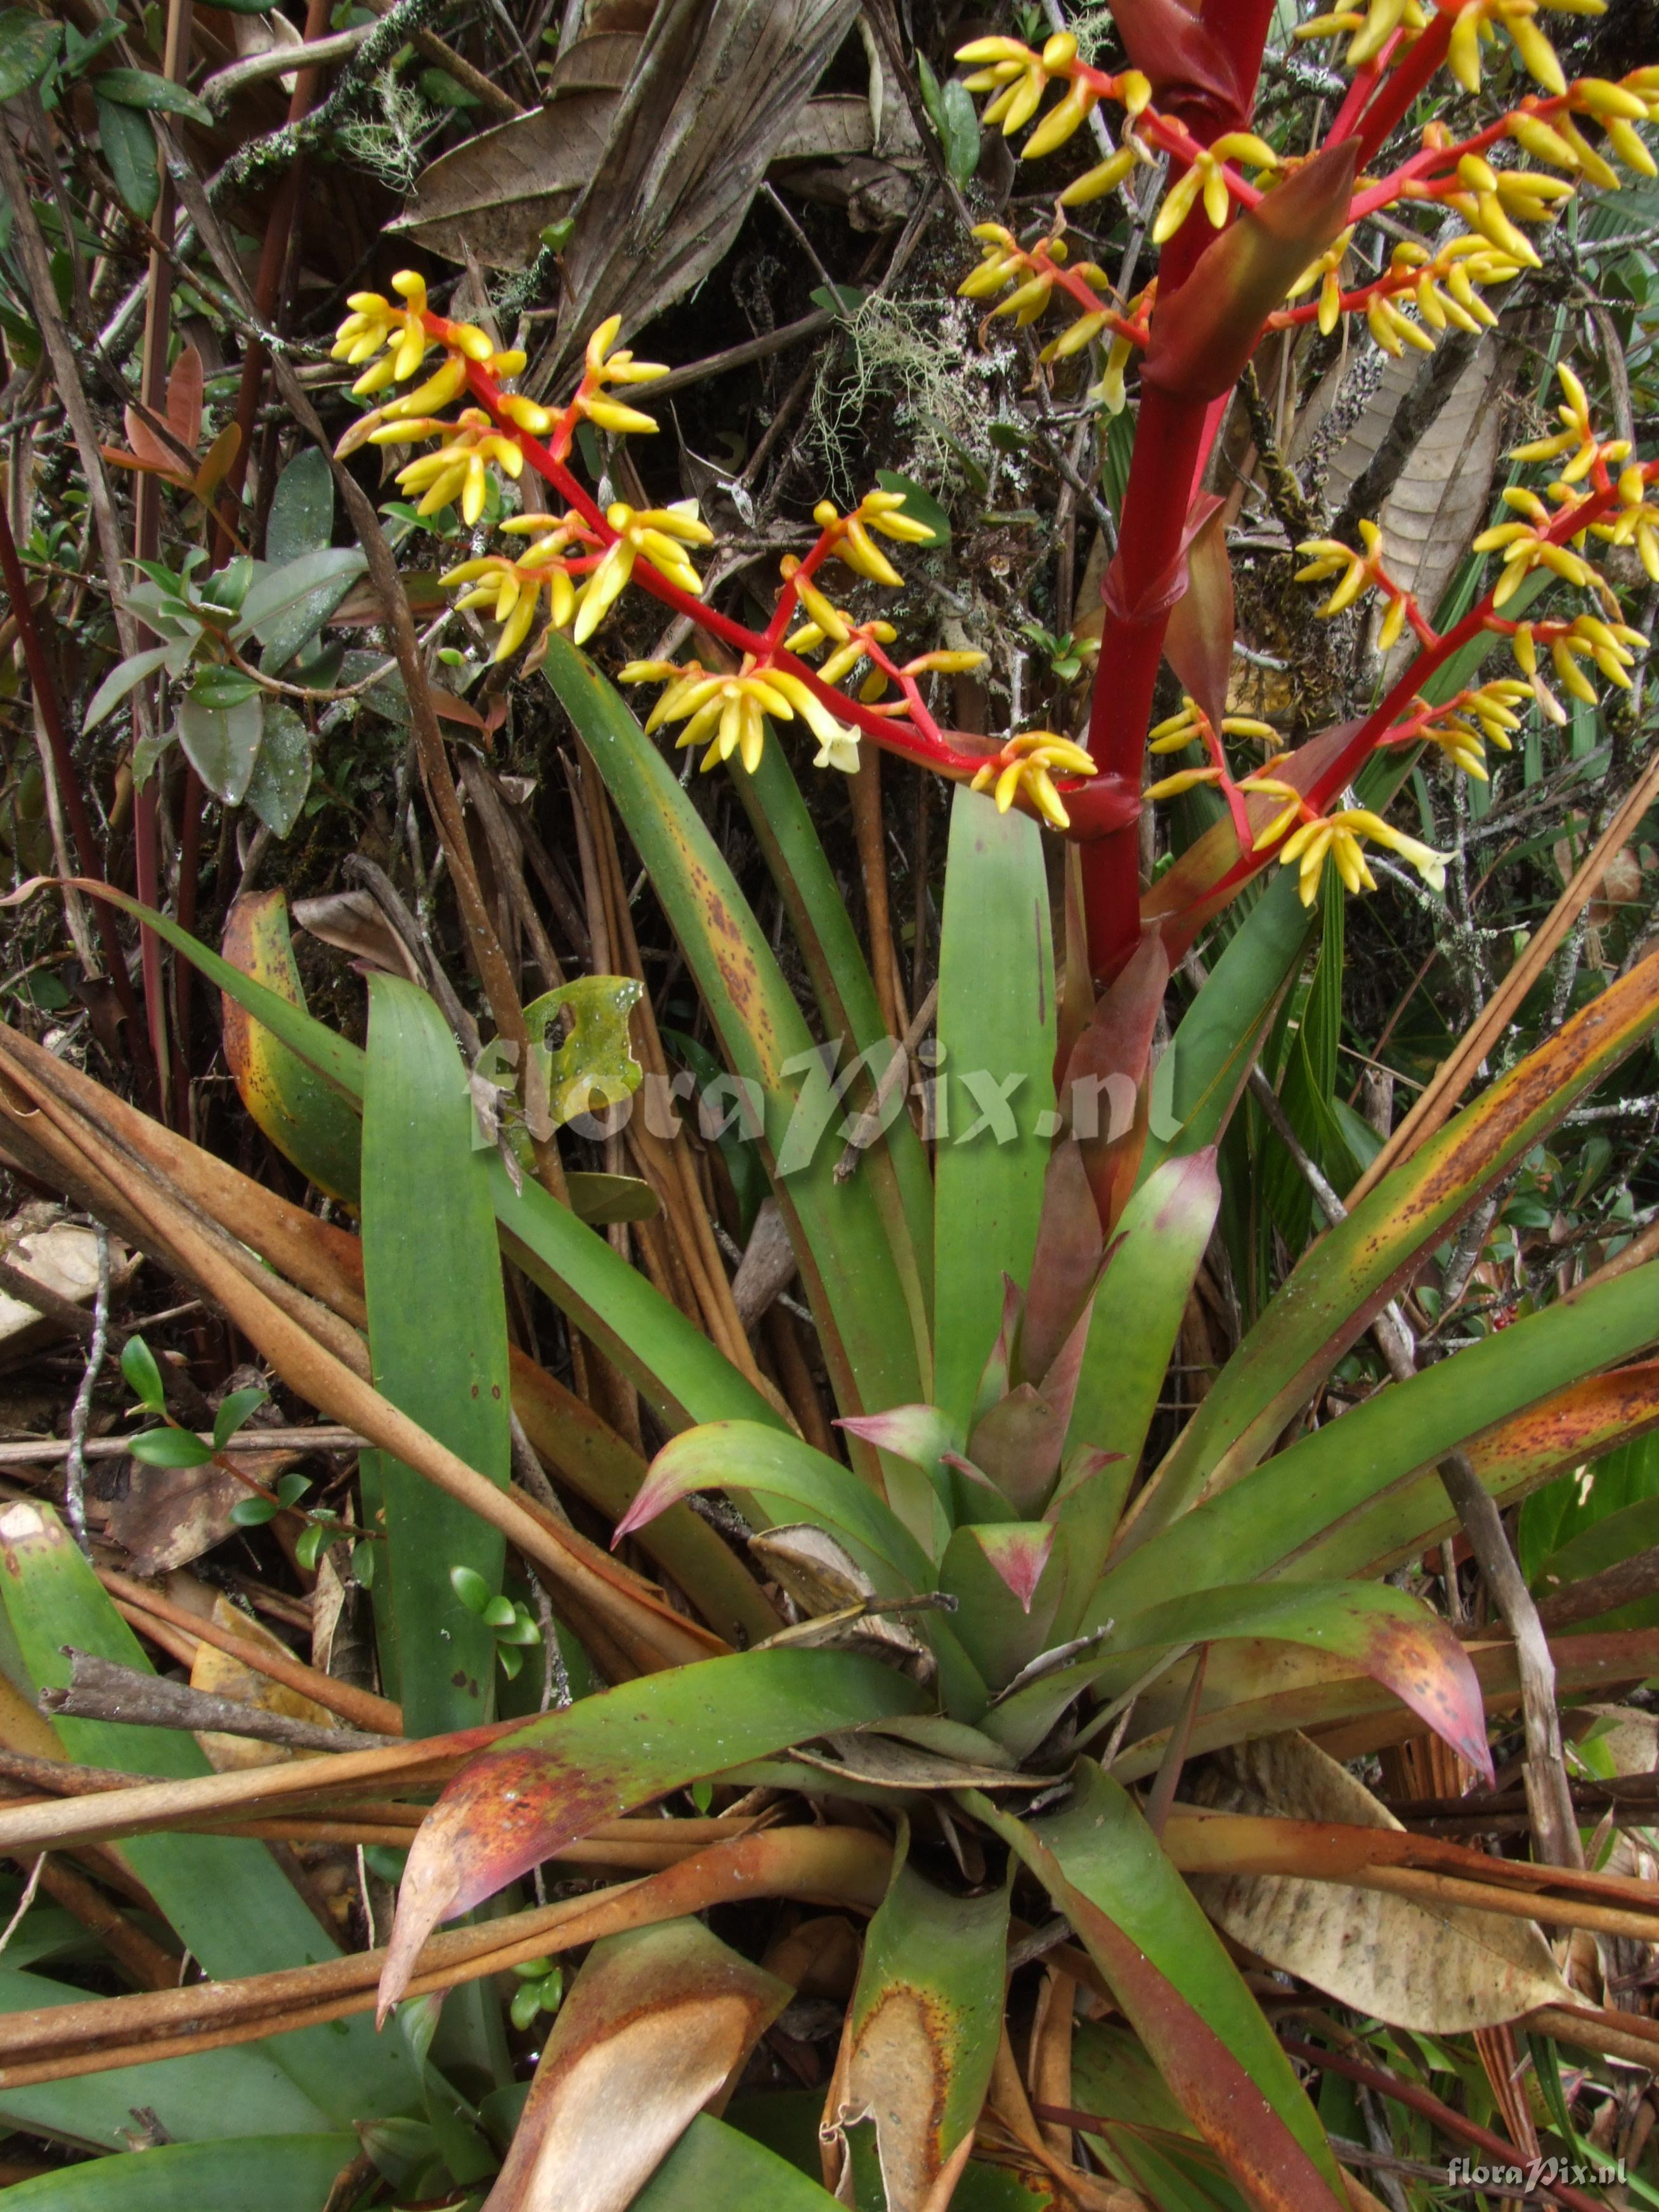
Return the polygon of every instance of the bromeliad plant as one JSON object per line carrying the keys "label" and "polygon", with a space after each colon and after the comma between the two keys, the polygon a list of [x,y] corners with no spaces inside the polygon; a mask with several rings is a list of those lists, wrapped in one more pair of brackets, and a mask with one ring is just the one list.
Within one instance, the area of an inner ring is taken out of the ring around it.
{"label": "bromeliad plant", "polygon": [[[694,551],[712,534],[689,506],[600,507],[568,467],[578,428],[650,428],[620,395],[649,384],[609,324],[594,336],[576,394],[561,410],[508,388],[526,364],[435,312],[417,276],[357,297],[338,343],[374,404],[344,442],[438,446],[402,471],[425,514],[479,523],[493,471],[541,477],[564,511],[511,519],[512,552],[478,552],[449,573],[501,625],[498,656],[528,647],[587,748],[696,984],[730,1077],[758,1104],[750,1136],[794,1250],[846,1460],[807,1441],[754,1370],[726,1355],[556,1194],[548,1172],[568,1074],[535,1037],[464,1065],[434,1004],[413,984],[378,977],[361,1051],[312,1019],[270,904],[223,960],[151,915],[236,1008],[231,1054],[245,1097],[312,1180],[360,1208],[361,1237],[326,1226],[148,1123],[11,1035],[0,1037],[4,1143],[41,1177],[88,1191],[135,1240],[198,1279],[292,1389],[368,1438],[361,1520],[379,1537],[373,1597],[385,1689],[447,1758],[466,1756],[417,1828],[379,1984],[388,2052],[365,2135],[391,2172],[422,2090],[428,2180],[441,2149],[459,2195],[496,2161],[455,2107],[420,2009],[480,1929],[429,1939],[572,1848],[666,1849],[632,1886],[544,1907],[479,1974],[524,1967],[521,2027],[557,2007],[490,2212],[574,2197],[596,2155],[592,2113],[605,2114],[605,2187],[583,2203],[804,2207],[828,2200],[717,2104],[813,1966],[812,1938],[794,1925],[757,1966],[696,1917],[776,1897],[868,1921],[823,2107],[826,2176],[842,2200],[939,2212],[993,2158],[1066,2204],[1194,2200],[1267,2212],[1352,2203],[1334,2148],[1250,1983],[1216,1925],[1256,1956],[1402,2028],[1486,2027],[1571,2002],[1537,1930],[1420,1905],[1392,1935],[1404,1951],[1468,1948],[1456,2015],[1390,1984],[1347,1928],[1316,1960],[1271,1911],[1261,1875],[1388,1888],[1407,1838],[1337,1760],[1431,1731],[1458,1771],[1492,1772],[1488,1710],[1520,1690],[1515,1646],[1492,1631],[1466,1640],[1389,1574],[1455,1529],[1440,1470],[1468,1473],[1503,1504],[1659,1423],[1659,1261],[1613,1268],[1420,1374],[1390,1304],[1510,1174],[1659,1022],[1659,954],[1637,965],[1383,1175],[1299,1260],[1156,1462],[1151,1447],[1218,1217],[1218,1148],[1311,940],[1315,908],[1371,885],[1366,846],[1441,865],[1382,811],[1403,765],[1433,749],[1478,775],[1530,701],[1628,684],[1639,635],[1590,551],[1632,544],[1659,570],[1658,465],[1602,436],[1565,372],[1563,428],[1520,458],[1561,465],[1476,545],[1503,556],[1497,586],[1445,635],[1391,574],[1370,529],[1302,550],[1334,614],[1383,601],[1379,644],[1417,658],[1361,722],[1237,771],[1239,744],[1277,747],[1272,726],[1228,713],[1232,591],[1214,501],[1196,489],[1234,382],[1266,331],[1363,313],[1381,345],[1485,325],[1575,179],[1653,172],[1638,126],[1659,112],[1659,71],[1613,83],[1561,78],[1530,0],[1391,0],[1308,27],[1347,36],[1355,77],[1324,145],[1297,157],[1250,131],[1263,0],[1193,14],[1173,0],[1117,0],[1131,68],[1085,65],[1069,37],[969,49],[990,118],[1050,153],[1099,110],[1125,117],[1125,143],[1060,197],[1063,211],[1169,157],[1153,283],[1115,301],[1099,270],[1064,253],[1064,215],[1033,245],[988,231],[965,289],[1034,322],[1058,298],[1079,310],[1048,355],[1103,349],[1100,396],[1119,404],[1137,361],[1140,405],[1086,747],[1046,730],[978,741],[936,719],[927,681],[978,656],[924,651],[838,599],[824,575],[890,588],[928,527],[896,491],[817,510],[810,550],[786,563],[763,631],[705,605]],[[854,770],[866,739],[955,780],[925,1141],[868,966],[773,724],[803,721],[820,765]],[[509,1344],[501,1251],[631,1383],[669,1440],[647,1468],[591,1410]],[[5,1519],[8,1611],[36,1683],[63,1685],[41,1589],[70,1590],[87,1647],[127,1657],[125,1629],[37,1510]],[[814,1003],[787,982],[773,943],[658,744],[656,730],[725,765],[758,833]],[[705,660],[629,662],[627,682],[663,688],[644,728],[584,648],[630,586],[691,617]],[[1385,175],[1367,173],[1438,68],[1474,96],[1484,59],[1510,48],[1539,84],[1506,114],[1454,141],[1437,125]],[[1143,896],[1137,845],[1145,757],[1203,748],[1165,792],[1205,783],[1227,815]],[[511,1480],[527,1446],[672,1577],[690,1613],[609,1559]],[[543,1647],[550,1711],[494,1718],[501,1652],[532,1652],[535,1627],[507,1540],[536,1566],[563,1632]],[[1005,2025],[1010,1971],[1055,1950],[1061,2008],[1031,2043],[1032,2115]],[[1327,1382],[1374,1328],[1396,1353],[1395,1376],[1337,1419],[1316,1418]],[[1152,1069],[1172,964],[1237,901],[1236,925]],[[1369,217],[1468,226],[1345,286]],[[474,2070],[502,2074],[500,2004],[452,1997],[456,2051]],[[315,2014],[283,2062],[328,2122],[347,2094],[317,2058]],[[237,610],[179,599],[179,652],[237,643]],[[1071,840],[1067,901],[1051,914],[1044,823]],[[1467,647],[1507,640],[1520,674],[1473,681]],[[183,1930],[189,1868],[145,1875]],[[1077,1985],[1120,2018],[1071,2039]],[[1166,656],[1188,692],[1176,716],[1153,723]],[[691,1792],[692,1818],[605,1825]],[[735,1550],[687,1503],[720,1492]],[[238,1972],[222,1924],[200,1954],[221,1978]],[[70,1754],[133,1765],[108,1729]],[[552,1963],[591,1944],[567,1993]]]}

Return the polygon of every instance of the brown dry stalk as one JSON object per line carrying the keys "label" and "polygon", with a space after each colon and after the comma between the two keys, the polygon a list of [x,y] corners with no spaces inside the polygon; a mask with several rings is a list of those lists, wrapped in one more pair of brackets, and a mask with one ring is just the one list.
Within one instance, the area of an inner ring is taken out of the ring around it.
{"label": "brown dry stalk", "polygon": [[[431,1936],[420,1954],[408,1993],[416,1996],[507,1971],[516,1964],[632,1929],[683,1917],[737,1897],[793,1896],[829,1907],[872,1912],[886,1893],[891,1848],[878,1836],[845,1827],[776,1828],[724,1842],[641,1881]],[[384,1948],[244,1978],[0,2016],[0,2086],[64,2078],[254,2039],[374,2008]]]}
{"label": "brown dry stalk", "polygon": [[225,1629],[211,1619],[186,1610],[122,1573],[100,1569],[97,1575],[105,1589],[128,1606],[179,1629],[335,1713],[352,1725],[380,1735],[402,1735],[402,1710],[392,1701],[328,1675],[294,1657],[281,1657],[264,1645]]}
{"label": "brown dry stalk", "polygon": [[859,774],[848,781],[865,897],[871,969],[883,1021],[890,1038],[902,1038],[908,1024],[897,961],[893,949],[878,754],[872,746],[865,750]]}
{"label": "brown dry stalk", "polygon": [[1179,1805],[1172,1813],[1162,1840],[1172,1863],[1185,1873],[1279,1875],[1358,1884],[1368,1869],[1426,1872],[1520,1897],[1529,1912],[1546,1896],[1573,1899],[1639,1916],[1659,1916],[1653,1884],[1638,1878],[1492,1856],[1447,1840],[1395,1829],[1208,1811]]}
{"label": "brown dry stalk", "polygon": [[1350,1210],[1373,1190],[1384,1176],[1436,1132],[1450,1115],[1477,1070],[1500,1038],[1593,894],[1612,856],[1626,842],[1659,793],[1658,757],[1647,768],[1572,877],[1545,922],[1536,930],[1490,1000],[1346,1197]]}
{"label": "brown dry stalk", "polygon": [[[357,1431],[499,1529],[558,1587],[592,1609],[641,1672],[707,1657],[727,1649],[722,1641],[678,1614],[644,1583],[557,1523],[538,1520],[517,1497],[500,1489],[392,1405],[356,1370],[367,1363],[361,1343],[336,1317],[262,1269],[212,1224],[198,1223],[172,1192],[157,1188],[148,1173],[134,1176],[94,1130],[42,1091],[31,1122],[51,1121],[110,1191],[124,1187],[124,1212],[143,1222],[175,1256],[179,1269],[216,1300],[293,1390],[329,1416]],[[348,1343],[330,1346],[343,1330]],[[0,1095],[0,1115],[10,1103]]]}
{"label": "brown dry stalk", "polygon": [[156,1990],[177,1987],[180,1960],[135,1925],[86,1877],[56,1856],[46,1855],[40,1865],[40,1889],[98,1937],[110,1954],[146,1989]]}

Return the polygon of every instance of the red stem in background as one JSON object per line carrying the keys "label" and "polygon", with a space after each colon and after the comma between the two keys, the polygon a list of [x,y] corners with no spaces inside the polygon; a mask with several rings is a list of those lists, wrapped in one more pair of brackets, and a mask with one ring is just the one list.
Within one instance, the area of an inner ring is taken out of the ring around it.
{"label": "red stem in background", "polygon": [[[1430,2091],[1386,2069],[1285,2037],[1280,2039],[1288,2055],[1303,2063],[1361,2084],[1431,2120],[1445,2132],[1486,2151],[1493,2160],[1506,2166],[1517,2162],[1516,2147],[1449,2106]],[[1598,2212],[1600,2200],[1553,2179],[1541,2184],[1544,2191],[1576,2212]]]}
{"label": "red stem in background", "polygon": [[1422,34],[1404,60],[1389,72],[1359,119],[1357,133],[1361,148],[1360,166],[1363,170],[1409,110],[1413,103],[1447,58],[1453,18],[1442,13]]}
{"label": "red stem in background", "polygon": [[[65,731],[55,679],[40,635],[3,500],[0,500],[0,569],[19,633],[34,698],[47,738],[56,778],[81,868],[86,875],[102,880],[105,872]],[[95,912],[106,965],[129,1029],[129,1053],[142,1062],[140,1016],[112,908],[97,902]]]}
{"label": "red stem in background", "polygon": [[[171,176],[163,164],[152,231],[157,242],[150,251],[141,385],[143,404],[165,421],[167,374],[167,343],[173,284],[172,266],[161,242],[171,244],[176,204]],[[160,766],[156,767],[142,790],[134,779],[134,849],[136,884],[140,902],[159,910],[161,905],[158,848]],[[140,924],[140,939],[145,1009],[164,1117],[168,1110],[167,1013],[160,939],[147,925]],[[157,478],[147,472],[138,477],[134,505],[134,552],[138,559],[156,559],[160,544],[160,494]],[[192,0],[168,0],[162,74],[178,84],[185,79],[191,37]],[[155,713],[160,707],[160,687],[152,678],[144,688]],[[137,698],[135,693],[134,730],[138,732]]]}

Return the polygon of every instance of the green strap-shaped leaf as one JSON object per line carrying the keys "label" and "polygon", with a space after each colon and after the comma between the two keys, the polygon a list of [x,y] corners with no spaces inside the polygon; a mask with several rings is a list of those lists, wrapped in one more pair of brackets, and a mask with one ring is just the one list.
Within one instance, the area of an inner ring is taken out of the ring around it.
{"label": "green strap-shaped leaf", "polygon": [[1041,830],[1018,811],[1000,815],[990,798],[959,787],[954,793],[941,941],[938,1029],[948,1129],[940,1127],[936,1159],[935,1295],[936,1324],[934,1404],[965,1428],[973,1412],[975,1390],[999,1330],[1005,1273],[1024,1288],[1035,1251],[1046,1167],[1055,1129],[1053,1084],[1056,1023],[1053,954]]}
{"label": "green strap-shaped leaf", "polygon": [[[126,2148],[136,2106],[152,2109],[173,2142],[216,2141],[239,2135],[312,2135],[327,2127],[329,2118],[283,2070],[265,2045],[247,2044],[58,2081],[0,2087],[0,2120],[34,2134],[87,2148],[120,2153]],[[9,1963],[40,1915],[36,1906],[0,1961],[0,2014],[23,2013],[87,2001],[88,1990],[37,1972],[10,1970]]]}
{"label": "green strap-shaped leaf", "polygon": [[[494,1209],[513,1258],[639,1388],[671,1430],[702,1419],[739,1417],[782,1426],[781,1417],[686,1316],[593,1231],[527,1176],[517,1188],[500,1157],[491,1156],[489,1170]],[[176,921],[100,883],[77,879],[77,888],[105,897],[151,927],[225,994],[360,1109],[364,1083],[362,1051],[274,991],[240,971],[179,927]]]}
{"label": "green strap-shaped leaf", "polygon": [[[122,1846],[136,1873],[210,1976],[221,1981],[315,1962],[337,1956],[337,1949],[262,1844],[222,1837],[164,1834],[137,1838]],[[19,1501],[0,1513],[0,1587],[21,1665],[34,1689],[69,1685],[68,1645],[148,1673],[145,1653],[50,1507]],[[264,2047],[328,2120],[343,2124],[356,2118],[405,2109],[420,2096],[420,2078],[401,2036],[377,2039],[368,2021],[356,2019],[276,2037]],[[55,1723],[70,1759],[149,1777],[186,1779],[211,1771],[193,1737],[180,1732],[64,1717]]]}
{"label": "green strap-shaped leaf", "polygon": [[[1527,1498],[1555,1477],[1571,1480],[1576,1495],[1583,1467],[1639,1437],[1651,1443],[1651,1431],[1659,1422],[1659,1363],[1647,1361],[1567,1386],[1467,1442],[1468,1456],[1484,1486],[1503,1507]],[[1459,1525],[1437,1468],[1413,1474],[1375,1495],[1364,1507],[1341,1519],[1296,1555],[1297,1578],[1382,1575],[1418,1556]],[[1520,1546],[1525,1567],[1527,1525],[1523,1512]]]}
{"label": "green strap-shaped leaf", "polygon": [[1303,1644],[1348,1660],[1388,1687],[1478,1770],[1491,1772],[1483,1699],[1471,1662],[1450,1629],[1421,1601],[1385,1583],[1312,1583],[1299,1581],[1201,1588],[1119,1621],[1104,1652],[1039,1680],[1006,1701],[984,1724],[1016,1750],[1041,1740],[1073,1697],[1086,1686],[1111,1698],[1147,1674],[1161,1653],[1228,1639],[1265,1639]]}
{"label": "green strap-shaped leaf", "polygon": [[669,1507],[696,1492],[720,1487],[750,1493],[781,1519],[810,1521],[846,1546],[885,1595],[913,1595],[933,1586],[931,1561],[903,1525],[862,1480],[804,1441],[785,1431],[744,1421],[720,1421],[698,1425],[672,1440],[655,1457],[644,1486],[616,1531],[618,1540]]}
{"label": "green strap-shaped leaf", "polygon": [[[744,1421],[708,1423],[672,1439],[653,1462],[647,1480],[617,1532],[618,1540],[696,1491],[725,1486],[754,1497],[764,1510],[787,1520],[811,1522],[842,1543],[884,1595],[917,1594],[934,1588],[937,1578],[932,1561],[903,1523],[860,1478],[789,1432]],[[937,1613],[922,1615],[917,1626],[939,1659],[942,1692],[951,1711],[960,1719],[975,1721],[984,1708],[988,1688],[946,1617]]]}
{"label": "green strap-shaped leaf", "polygon": [[679,783],[619,696],[576,648],[550,632],[545,673],[586,744],[654,884],[736,1078],[757,1085],[780,1202],[800,1231],[795,1242],[843,1411],[851,1413],[920,1398],[926,1346],[925,1315],[907,1298],[873,1183],[861,1175],[838,1184],[832,1175],[841,1146],[835,1133],[847,1110],[835,1105],[810,1033],[765,938],[728,866]]}
{"label": "green strap-shaped leaf", "polygon": [[632,2212],[690,2212],[690,2207],[706,2207],[718,2212],[830,2212],[836,2202],[815,2180],[762,2144],[706,2113],[699,2115],[633,2203]]}
{"label": "green strap-shaped leaf", "polygon": [[[825,1036],[850,1038],[849,1054],[871,1054],[872,1087],[878,1079],[887,1035],[868,963],[784,748],[771,738],[752,776],[733,761],[730,775],[782,901],[808,973]],[[901,1207],[907,1234],[902,1243],[890,1212],[886,1216],[901,1273],[915,1278],[930,1330],[933,1303],[933,1188],[925,1152],[903,1102],[889,1117],[883,1139],[866,1152],[858,1172],[869,1176]]]}
{"label": "green strap-shaped leaf", "polygon": [[976,1896],[951,1895],[927,1880],[908,1863],[908,1826],[902,1826],[889,1893],[870,1923],[850,2014],[851,2040],[843,2112],[826,2115],[829,2123],[872,2120],[888,2205],[921,2205],[978,2120],[996,2057],[1004,2006],[1009,1902],[1006,1886]]}
{"label": "green strap-shaped leaf", "polygon": [[1174,2094],[1252,2203],[1270,2212],[1304,2212],[1346,2202],[1334,2159],[1316,2113],[1275,2037],[1211,1924],[1122,1788],[1085,1759],[1070,1803],[1027,1826],[975,1792],[971,1802],[976,1815],[998,1830],[1044,1883],[1081,1938]]}
{"label": "green strap-shaped leaf", "polygon": [[1659,1025],[1659,953],[1621,977],[1387,1176],[1346,1218],[1309,1251],[1259,1320],[1167,1457],[1127,1540],[1141,1544],[1202,1497],[1235,1482],[1260,1460],[1291,1416],[1409,1274],[1419,1255],[1449,1233],[1489,1185]]}
{"label": "green strap-shaped leaf", "polygon": [[100,2159],[11,2185],[15,2212],[223,2212],[233,2204],[238,2212],[314,2212],[328,2200],[333,2183],[361,2153],[355,2135],[249,2136],[218,2142],[174,2143]]}
{"label": "green strap-shaped leaf", "polygon": [[[500,1255],[484,1158],[472,1148],[474,1115],[465,1069],[437,1005],[414,984],[386,975],[373,976],[362,1120],[362,1230],[371,1364],[375,1388],[474,1468],[503,1488],[510,1473],[508,1353]],[[412,1471],[378,1452],[377,1486],[386,1542],[373,1589],[382,1656],[410,1735],[434,1735],[487,1721],[494,1714],[495,1658],[493,1632],[452,1587],[451,1569],[461,1565],[482,1578],[492,1596],[500,1593],[506,1544],[501,1534]]]}
{"label": "green strap-shaped leaf", "polygon": [[1399,1480],[1435,1465],[1457,1445],[1588,1373],[1607,1367],[1659,1340],[1659,1262],[1651,1262],[1620,1279],[1588,1289],[1571,1303],[1547,1308],[1404,1382],[1382,1389],[1347,1415],[1314,1431],[1108,1568],[1089,1607],[1089,1621],[1124,1620],[1176,1592],[1272,1577],[1304,1580],[1300,1559],[1339,1523]]}
{"label": "green strap-shaped leaf", "polygon": [[705,1777],[771,1754],[814,1736],[927,1709],[932,1702],[908,1678],[862,1655],[829,1650],[759,1650],[685,1665],[589,1697],[502,1739],[471,1761],[446,1789],[411,1849],[381,1988],[383,2007],[400,1996],[424,1938],[436,1923],[478,1904],[593,1825]]}
{"label": "green strap-shaped leaf", "polygon": [[[354,1204],[358,1197],[362,1133],[358,1111],[343,1095],[264,1024],[251,1018],[229,994],[222,994],[225,1053],[245,1108],[266,1136],[313,1183],[331,1195]],[[250,893],[237,900],[228,917],[222,948],[227,959],[304,1012],[307,1004],[290,936],[286,897],[281,890]]]}
{"label": "green strap-shaped leaf", "polygon": [[1169,1158],[1138,1189],[1119,1222],[1116,1239],[1094,1298],[1090,1328],[1066,1443],[1066,1461],[1073,1468],[1082,1464],[1076,1455],[1092,1450],[1121,1455],[1113,1463],[1073,1484],[1063,1475],[1052,1511],[1066,1540],[1073,1570],[1055,1625],[1055,1641],[1075,1633],[1133,1481],[1197,1272],[1213,1226],[1220,1194],[1212,1150]]}

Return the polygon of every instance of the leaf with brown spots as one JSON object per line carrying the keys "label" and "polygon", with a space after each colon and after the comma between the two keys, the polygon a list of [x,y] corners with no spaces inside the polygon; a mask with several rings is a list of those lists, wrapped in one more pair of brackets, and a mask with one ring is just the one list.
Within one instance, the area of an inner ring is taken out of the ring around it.
{"label": "leaf with brown spots", "polygon": [[970,1896],[950,1894],[921,1875],[907,1861],[908,1831],[902,1828],[891,1887],[871,1923],[844,2045],[825,2116],[824,2134],[833,2163],[850,2158],[846,2131],[866,2120],[873,2125],[888,2212],[933,2212],[945,2204],[968,2154],[996,2057],[1003,2002],[1008,1912],[1006,1887]]}
{"label": "leaf with brown spots", "polygon": [[[1512,2020],[1540,2005],[1572,2001],[1535,1923],[1437,1901],[1432,1907],[1382,1890],[1288,1875],[1221,1873],[1188,1876],[1200,1904],[1231,1938],[1356,2010],[1402,2027],[1443,2035]],[[1193,1801],[1219,1812],[1287,1815],[1290,1822],[1338,1823],[1400,1833],[1401,1826],[1348,1771],[1297,1733],[1238,1747],[1202,1775]]]}
{"label": "leaf with brown spots", "polygon": [[1251,2204],[1264,2212],[1325,2212],[1341,2203],[1337,2168],[1316,2115],[1255,2000],[1200,1908],[1126,1793],[1091,1761],[1083,1760],[1071,1803],[1027,1825],[975,1794],[967,1800],[978,1818],[999,1832],[1041,1881],[1068,1919],[1173,2094]]}
{"label": "leaf with brown spots", "polygon": [[734,1655],[687,1665],[585,1698],[503,1738],[465,1767],[446,1789],[411,1849],[380,1986],[380,2016],[400,1997],[422,1945],[433,1927],[481,1902],[595,1825],[690,1783],[823,1733],[926,1709],[928,1700],[908,1678],[861,1654],[774,1650]]}
{"label": "leaf with brown spots", "polygon": [[606,1938],[593,1946],[551,2029],[507,2159],[485,2203],[484,2212],[534,2212],[556,2205],[561,2212],[623,2212],[699,2112],[720,2097],[758,2039],[791,1998],[788,1986],[727,1947],[695,1919],[686,1918]]}

